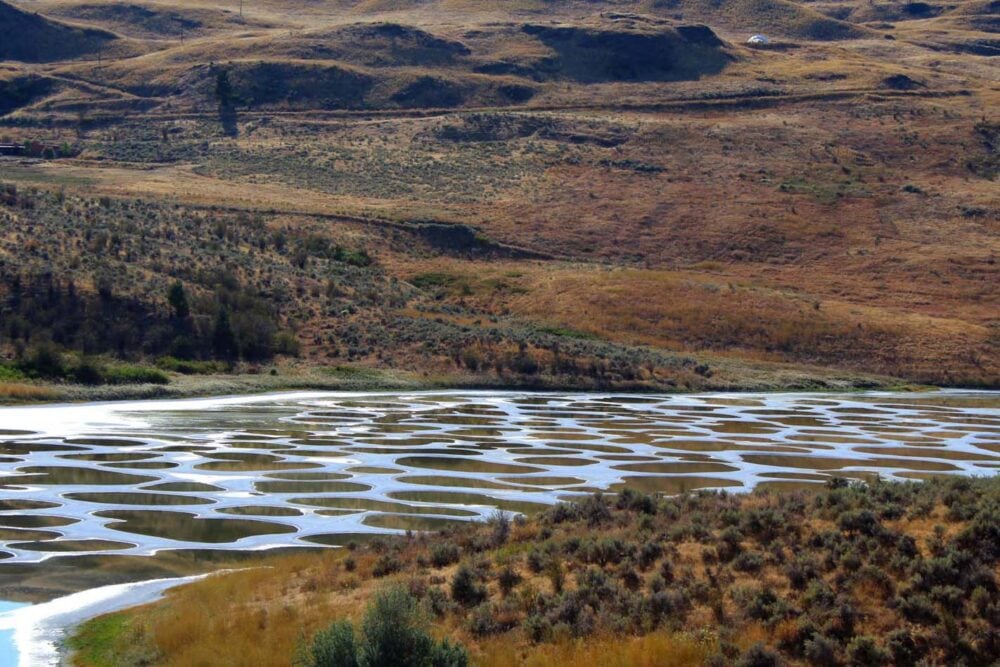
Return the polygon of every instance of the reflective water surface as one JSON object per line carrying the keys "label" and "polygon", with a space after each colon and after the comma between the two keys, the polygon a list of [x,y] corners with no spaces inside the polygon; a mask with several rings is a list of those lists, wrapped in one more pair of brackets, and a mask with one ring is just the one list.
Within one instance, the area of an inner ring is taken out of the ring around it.
{"label": "reflective water surface", "polygon": [[1000,471],[1000,393],[683,395],[657,396],[499,392],[418,392],[402,394],[306,393],[218,399],[0,409],[0,556],[6,562],[35,561],[63,553],[152,553],[161,549],[202,547],[251,549],[310,544],[339,544],[376,533],[434,529],[486,516],[495,509],[529,513],[570,495],[628,487],[669,494],[704,488],[744,490],[760,485],[789,490],[823,483],[831,477],[922,479],[932,475],[991,475]]}

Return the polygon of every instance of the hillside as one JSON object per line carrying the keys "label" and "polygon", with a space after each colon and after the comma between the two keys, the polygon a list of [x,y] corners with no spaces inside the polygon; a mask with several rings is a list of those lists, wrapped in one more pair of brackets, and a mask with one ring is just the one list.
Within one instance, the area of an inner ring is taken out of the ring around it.
{"label": "hillside", "polygon": [[463,665],[463,653],[476,665],[625,665],[632,666],[735,665],[739,667],[790,665],[989,664],[997,648],[997,501],[1000,488],[995,480],[938,480],[926,483],[847,485],[843,479],[809,492],[695,493],[667,499],[626,490],[614,498],[595,496],[555,507],[527,520],[497,514],[491,521],[406,537],[370,539],[321,554],[273,557],[260,567],[219,575],[172,592],[162,602],[90,621],[71,642],[81,666],[227,664],[234,652],[254,664],[344,665],[348,648],[372,647],[396,637],[396,651],[412,650],[446,637],[453,659],[432,664]]}
{"label": "hillside", "polygon": [[793,39],[816,40],[824,41],[833,40],[855,39],[871,35],[868,28],[833,18],[815,10],[807,3],[799,3],[787,0],[654,0],[653,7],[660,12],[677,13],[686,18],[696,16],[706,21],[736,29],[740,26],[761,32]]}
{"label": "hillside", "polygon": [[29,62],[44,62],[72,59],[99,51],[116,38],[114,34],[104,30],[72,26],[48,19],[43,16],[23,11],[5,2],[0,2],[0,31],[4,36],[0,49],[0,60],[11,60]]}
{"label": "hillside", "polygon": [[[873,385],[905,382],[994,387],[1000,384],[999,199],[1000,128],[995,3],[963,0],[948,4],[786,0],[601,2],[276,2],[230,5],[46,0],[25,11],[23,3],[0,6],[16,37],[0,50],[0,143],[16,143],[22,155],[0,158],[4,324],[0,350],[20,382],[34,382],[33,353],[54,342],[74,369],[91,355],[178,368],[164,357],[246,370],[355,366],[448,384],[681,390]],[[191,302],[182,318],[168,301],[167,288],[178,282]],[[96,324],[105,305],[123,320],[111,334]],[[755,32],[772,37],[765,49],[744,43]],[[213,344],[217,328],[235,335],[235,345]]]}

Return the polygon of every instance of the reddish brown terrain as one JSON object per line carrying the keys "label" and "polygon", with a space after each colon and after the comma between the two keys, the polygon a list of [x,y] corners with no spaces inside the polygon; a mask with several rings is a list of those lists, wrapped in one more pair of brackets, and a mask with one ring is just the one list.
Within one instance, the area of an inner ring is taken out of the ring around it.
{"label": "reddish brown terrain", "polygon": [[[48,270],[88,294],[104,279],[155,322],[167,318],[166,286],[177,279],[201,299],[218,293],[222,268],[269,308],[274,327],[294,335],[306,365],[354,364],[481,383],[666,388],[757,388],[902,381],[992,387],[999,383],[1000,223],[999,11],[995,2],[910,3],[666,0],[631,2],[247,2],[242,9],[212,2],[128,3],[44,1],[0,4],[0,30],[18,35],[0,48],[0,143],[36,142],[37,154],[0,158],[0,180],[18,192],[0,202],[0,268],[30,285]],[[95,350],[151,359],[169,347],[139,341]],[[1,331],[9,354],[37,340]],[[765,33],[771,44],[755,48],[744,42],[753,33]],[[200,309],[204,330],[219,305]],[[98,230],[111,240],[94,245]]]}

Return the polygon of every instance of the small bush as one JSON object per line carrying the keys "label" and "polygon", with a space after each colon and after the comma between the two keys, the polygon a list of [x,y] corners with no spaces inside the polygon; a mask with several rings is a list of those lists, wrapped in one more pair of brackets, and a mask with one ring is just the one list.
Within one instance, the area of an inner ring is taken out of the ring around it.
{"label": "small bush", "polygon": [[657,542],[645,542],[640,549],[638,563],[641,570],[647,570],[662,556],[663,552],[662,548]]}
{"label": "small bush", "polygon": [[732,565],[734,569],[744,572],[753,573],[760,571],[764,565],[764,557],[758,552],[744,552],[735,558]]}
{"label": "small bush", "polygon": [[366,612],[362,624],[362,639],[358,652],[358,663],[363,667],[380,667],[418,665],[430,667],[465,667],[468,663],[468,655],[464,648],[446,641],[436,642],[426,630],[426,622],[419,612],[417,601],[402,588],[391,588],[377,593]]}
{"label": "small bush", "polygon": [[156,366],[162,370],[187,375],[202,375],[217,374],[227,372],[228,366],[224,362],[212,361],[184,360],[169,356],[161,357],[156,360]]}
{"label": "small bush", "polygon": [[909,630],[903,629],[899,629],[889,634],[887,642],[887,649],[891,656],[894,663],[898,665],[909,665],[917,663],[923,655]]}
{"label": "small bush", "polygon": [[514,570],[511,566],[507,565],[501,569],[497,579],[502,595],[506,597],[522,580],[521,575]]}
{"label": "small bush", "polygon": [[761,643],[757,643],[745,652],[735,663],[735,667],[779,667],[782,663],[778,655],[774,652],[768,649]]}
{"label": "small bush", "polygon": [[538,574],[544,571],[548,559],[545,553],[544,553],[535,547],[532,547],[527,554],[526,560],[528,568],[532,573]]}
{"label": "small bush", "polygon": [[19,362],[19,370],[29,377],[48,379],[60,379],[67,375],[62,353],[56,346],[49,344],[41,344],[36,347],[24,358]]}
{"label": "small bush", "polygon": [[104,383],[114,385],[137,384],[148,384],[165,385],[170,383],[169,377],[160,370],[148,367],[128,365],[110,366],[104,370]]}
{"label": "small bush", "polygon": [[872,638],[865,636],[853,638],[847,648],[847,661],[849,665],[859,667],[878,667],[888,663],[890,657],[887,651],[877,645]]}
{"label": "small bush", "polygon": [[85,385],[97,386],[104,383],[105,377],[103,369],[93,359],[84,358],[80,362],[72,371],[71,377],[74,382]]}
{"label": "small bush", "polygon": [[550,621],[543,616],[538,614],[534,614],[527,617],[523,623],[522,626],[529,639],[534,643],[539,643],[551,639],[553,629]]}
{"label": "small bush", "polygon": [[431,564],[436,568],[442,568],[452,564],[458,561],[460,557],[460,550],[458,546],[452,542],[445,542],[438,544],[434,544],[431,549],[430,560]]}
{"label": "small bush", "polygon": [[449,599],[447,595],[441,588],[435,586],[427,589],[425,599],[427,608],[435,617],[442,617],[446,614],[454,609],[454,604]]}
{"label": "small bush", "polygon": [[822,635],[818,634],[811,639],[805,641],[803,653],[809,664],[821,667],[834,667],[839,664],[838,651],[839,653],[839,647],[836,641]]}
{"label": "small bush", "polygon": [[380,557],[374,565],[372,575],[378,578],[386,576],[398,572],[402,569],[402,563],[393,555],[387,554]]}
{"label": "small bush", "polygon": [[464,606],[469,607],[476,606],[485,600],[487,595],[486,589],[478,583],[476,576],[472,570],[466,565],[461,565],[453,577],[451,585],[451,596],[454,601]]}
{"label": "small bush", "polygon": [[902,598],[898,604],[898,608],[906,619],[912,622],[920,624],[933,625],[937,623],[939,619],[937,612],[932,602],[924,595],[911,593]]}
{"label": "small bush", "polygon": [[497,510],[489,517],[488,522],[492,529],[491,542],[494,547],[498,547],[504,545],[507,541],[510,534],[511,520],[509,515],[501,510]]}
{"label": "small bush", "polygon": [[882,527],[878,519],[873,512],[866,510],[844,512],[838,518],[838,527],[845,532],[859,534],[867,536],[873,536],[877,535],[881,532]]}
{"label": "small bush", "polygon": [[17,381],[25,379],[24,373],[20,370],[10,365],[0,363],[0,382],[6,382]]}
{"label": "small bush", "polygon": [[561,563],[555,559],[551,559],[546,566],[545,573],[549,580],[555,593],[562,593],[565,582],[565,573]]}

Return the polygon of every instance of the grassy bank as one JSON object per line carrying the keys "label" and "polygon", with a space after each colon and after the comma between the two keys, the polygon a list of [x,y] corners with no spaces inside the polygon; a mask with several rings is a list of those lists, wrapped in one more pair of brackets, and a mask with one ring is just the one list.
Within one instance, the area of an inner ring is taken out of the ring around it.
{"label": "grassy bank", "polygon": [[316,366],[302,363],[278,364],[262,369],[238,369],[227,373],[216,368],[204,373],[181,373],[170,369],[142,368],[142,372],[156,372],[157,382],[86,384],[75,382],[0,376],[0,405],[61,402],[84,402],[189,398],[303,390],[355,391],[407,391],[427,389],[503,389],[672,393],[680,391],[810,391],[905,390],[915,387],[895,378],[825,369],[778,364],[731,362],[726,360],[716,366],[724,370],[701,386],[684,388],[658,382],[596,382],[577,377],[535,375],[502,377],[464,373],[424,373],[350,365]]}
{"label": "grassy bank", "polygon": [[170,373],[166,384],[143,383],[124,385],[85,385],[70,383],[32,382],[16,382],[0,383],[0,404],[43,402],[83,402],[185,398],[248,394],[295,390],[333,390],[356,391],[429,388],[436,385],[428,382],[419,382],[405,375],[388,372],[363,372],[317,369],[272,374],[268,373],[214,373],[206,375],[185,375]]}
{"label": "grassy bank", "polygon": [[[732,495],[706,492],[667,498],[629,492],[560,505],[526,520],[497,515],[489,522],[441,533],[375,539],[340,550],[261,559],[262,567],[205,580],[174,591],[159,603],[86,623],[71,642],[78,666],[292,664],[324,664],[314,651],[355,628],[362,647],[380,641],[372,629],[372,614],[400,613],[410,604],[413,633],[464,645],[473,665],[731,665],[990,664],[1000,647],[997,583],[1000,572],[1000,479],[953,479],[913,483],[833,484],[808,491]],[[385,591],[395,591],[396,611],[369,605]],[[337,631],[316,635],[338,621]]]}

